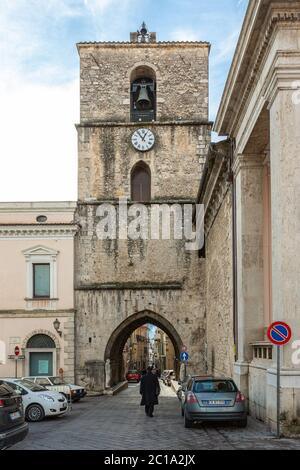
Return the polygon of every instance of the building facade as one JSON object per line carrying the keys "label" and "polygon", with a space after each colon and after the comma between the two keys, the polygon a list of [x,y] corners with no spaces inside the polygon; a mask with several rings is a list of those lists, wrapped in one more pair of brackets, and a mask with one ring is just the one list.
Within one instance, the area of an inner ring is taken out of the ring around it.
{"label": "building facade", "polygon": [[[74,380],[74,301],[73,280],[74,238],[76,227],[73,222],[76,203],[44,203],[0,203],[0,257],[1,261],[0,280],[1,289],[0,304],[0,377],[19,377],[31,375],[60,375],[69,380]],[[15,360],[15,348],[19,349],[19,360]]]}
{"label": "building facade", "polygon": [[184,240],[119,239],[100,239],[97,230],[100,219],[98,209],[105,204],[108,212],[116,210],[118,221],[120,216],[119,197],[127,199],[129,210],[135,210],[133,203],[144,203],[149,212],[154,203],[160,207],[178,204],[181,209],[186,204],[195,200],[210,137],[211,125],[208,120],[208,65],[209,43],[157,42],[155,34],[142,27],[139,33],[132,33],[130,42],[118,43],[78,43],[80,60],[81,106],[80,122],[77,126],[79,151],[79,173],[78,188],[79,196],[76,219],[80,227],[75,243],[75,294],[77,315],[76,326],[76,377],[88,381],[99,390],[104,389],[104,364],[109,359],[111,366],[111,384],[118,382],[124,376],[122,354],[127,339],[135,329],[149,322],[163,329],[172,340],[178,358],[182,343],[189,347],[192,369],[203,369],[205,362],[204,353],[205,331],[204,281],[205,273],[203,260],[199,259],[197,252],[187,252]]}
{"label": "building facade", "polygon": [[298,352],[300,333],[299,258],[296,254],[300,235],[299,201],[300,99],[300,7],[298,2],[261,1],[250,1],[215,124],[218,135],[227,135],[227,140],[211,146],[197,200],[205,204],[207,340],[207,367],[210,372],[235,376],[237,383],[248,399],[250,414],[266,422],[275,430],[276,425],[276,351],[267,338],[267,327],[274,321],[285,321],[291,326],[293,333],[292,341],[281,349],[282,363],[281,377],[282,431],[288,435],[300,430],[300,369]]}
{"label": "building facade", "polygon": [[165,332],[157,327],[154,340],[154,363],[157,369],[161,371],[168,370],[172,370],[176,369],[176,360],[175,351],[172,343]]}
{"label": "building facade", "polygon": [[124,359],[126,358],[125,365],[125,373],[130,369],[136,369],[139,371],[145,370],[150,364],[150,346],[149,329],[148,325],[143,325],[134,331],[126,343],[125,347],[126,355]]}

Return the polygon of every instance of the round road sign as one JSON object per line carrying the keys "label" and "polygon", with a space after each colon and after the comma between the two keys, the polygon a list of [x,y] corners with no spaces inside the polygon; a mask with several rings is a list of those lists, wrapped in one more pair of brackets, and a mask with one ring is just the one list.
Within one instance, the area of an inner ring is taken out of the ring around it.
{"label": "round road sign", "polygon": [[187,362],[189,358],[189,354],[186,352],[182,352],[180,355],[180,360],[183,362]]}
{"label": "round road sign", "polygon": [[292,336],[292,332],[290,326],[287,324],[283,322],[276,322],[271,325],[270,326],[268,330],[268,337],[271,342],[276,345],[282,346],[287,344],[290,340]]}
{"label": "round road sign", "polygon": [[19,356],[20,354],[20,350],[19,346],[16,346],[14,350],[15,356]]}

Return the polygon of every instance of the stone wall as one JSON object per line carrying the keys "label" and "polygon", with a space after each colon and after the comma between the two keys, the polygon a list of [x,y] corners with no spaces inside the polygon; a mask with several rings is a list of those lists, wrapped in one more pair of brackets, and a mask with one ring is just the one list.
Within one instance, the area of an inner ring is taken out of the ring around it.
{"label": "stone wall", "polygon": [[233,306],[232,263],[232,220],[231,189],[229,189],[224,199],[213,224],[206,239],[206,296],[207,340],[207,362],[208,372],[218,375],[222,374],[233,377],[234,349],[233,326]]}
{"label": "stone wall", "polygon": [[[176,341],[175,348],[178,360],[181,345],[186,344],[191,357],[189,372],[203,373],[205,369],[205,276],[204,261],[199,259],[197,251],[187,252],[184,239],[157,240],[101,240],[97,235],[97,207],[104,202],[112,202],[118,211],[118,197],[131,197],[131,170],[141,160],[149,166],[151,173],[151,204],[179,204],[182,209],[184,203],[196,200],[197,193],[210,138],[211,125],[208,121],[208,59],[209,45],[205,43],[157,43],[145,44],[123,43],[91,43],[78,45],[81,64],[81,121],[78,126],[79,170],[78,186],[79,198],[76,219],[80,227],[75,243],[76,357],[76,372],[78,379],[86,379],[94,388],[103,389],[103,361],[109,358],[112,362],[112,384],[118,379],[115,369],[119,366],[122,347],[135,328],[143,324],[136,322],[136,314],[146,323],[154,322]],[[133,71],[140,66],[149,68],[155,73],[157,82],[157,114],[155,123],[130,122],[130,84]],[[134,149],[131,142],[132,133],[139,127],[149,127],[155,135],[155,144],[152,150],[143,153]],[[147,204],[148,214],[152,206]]]}
{"label": "stone wall", "polygon": [[116,199],[121,196],[130,197],[130,177],[133,166],[142,159],[151,169],[151,192],[153,201],[167,199],[196,199],[203,164],[210,139],[210,125],[190,124],[177,123],[173,122],[168,124],[152,123],[145,126],[154,132],[156,141],[153,149],[146,153],[138,152],[132,147],[131,139],[132,134],[141,123],[122,125],[103,125],[87,127],[78,126],[79,166],[78,172],[79,196],[79,201],[102,200]]}
{"label": "stone wall", "polygon": [[134,69],[139,66],[148,66],[155,72],[157,81],[157,120],[161,121],[179,119],[186,120],[191,118],[196,119],[208,119],[208,65],[209,43],[158,43],[154,44],[116,43],[84,43],[78,45],[81,64],[81,73],[80,77],[81,89],[81,122],[91,121],[118,122],[130,122],[130,85],[131,75]]}

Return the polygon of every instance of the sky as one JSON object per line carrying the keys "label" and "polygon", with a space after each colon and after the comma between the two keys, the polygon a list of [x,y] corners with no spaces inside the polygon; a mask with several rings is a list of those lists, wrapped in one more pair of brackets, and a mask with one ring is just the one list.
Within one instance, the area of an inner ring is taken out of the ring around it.
{"label": "sky", "polygon": [[77,142],[75,125],[79,120],[79,62],[75,43],[82,41],[128,41],[130,31],[136,31],[144,20],[150,29],[157,32],[158,40],[200,40],[212,42],[210,60],[210,118],[214,121],[247,6],[249,0],[0,0],[0,157],[1,161],[0,184],[0,201],[52,201],[77,199]]}

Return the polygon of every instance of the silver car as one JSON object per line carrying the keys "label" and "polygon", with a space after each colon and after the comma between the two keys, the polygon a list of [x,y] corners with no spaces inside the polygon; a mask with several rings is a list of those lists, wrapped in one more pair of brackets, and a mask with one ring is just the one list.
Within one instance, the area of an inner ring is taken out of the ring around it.
{"label": "silver car", "polygon": [[232,379],[225,378],[203,377],[191,377],[187,383],[185,388],[182,392],[181,398],[182,410],[182,414],[184,417],[184,424],[186,428],[190,428],[195,422],[234,422],[240,427],[247,427],[247,413],[245,397],[238,389],[236,385]]}

